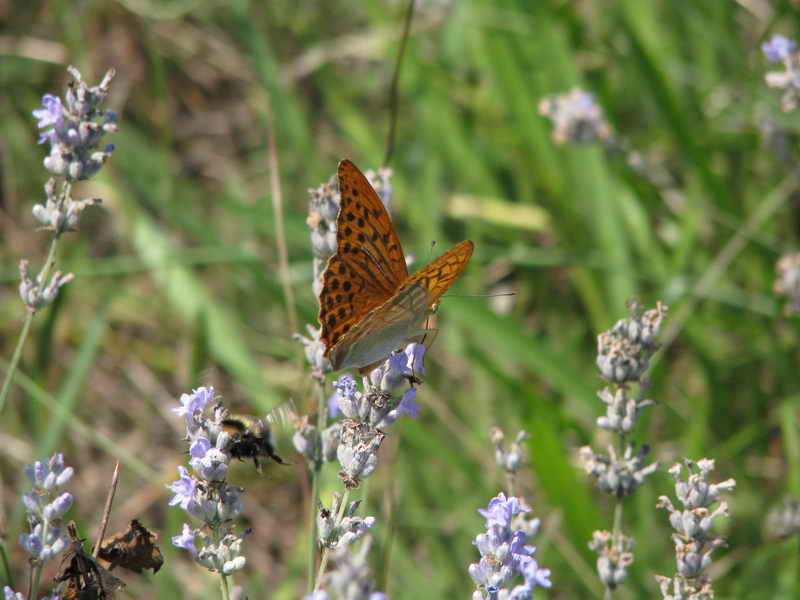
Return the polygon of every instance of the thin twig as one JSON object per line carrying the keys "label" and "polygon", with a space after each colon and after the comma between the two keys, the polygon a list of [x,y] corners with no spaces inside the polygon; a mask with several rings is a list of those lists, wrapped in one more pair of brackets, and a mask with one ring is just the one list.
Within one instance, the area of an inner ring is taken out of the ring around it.
{"label": "thin twig", "polygon": [[388,166],[390,162],[394,149],[397,122],[398,118],[399,104],[399,77],[407,43],[410,33],[414,9],[415,0],[409,0],[404,27],[403,35],[401,41],[394,72],[389,92],[390,112],[390,125],[387,140],[386,152],[383,166]]}
{"label": "thin twig", "polygon": [[291,285],[286,237],[284,224],[283,201],[280,180],[278,153],[274,132],[274,124],[270,99],[267,95],[265,108],[267,123],[267,132],[269,156],[270,186],[272,203],[275,222],[275,232],[279,263],[279,273],[284,294],[290,331],[293,332],[297,331],[297,320],[294,293]]}
{"label": "thin twig", "polygon": [[103,539],[104,538],[108,523],[112,506],[118,483],[120,462],[116,461],[115,467],[102,518],[98,537],[93,552],[93,557],[97,559]]}

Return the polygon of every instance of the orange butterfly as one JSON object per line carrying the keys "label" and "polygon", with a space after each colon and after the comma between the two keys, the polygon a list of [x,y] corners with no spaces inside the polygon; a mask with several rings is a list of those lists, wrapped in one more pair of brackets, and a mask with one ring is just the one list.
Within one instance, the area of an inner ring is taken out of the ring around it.
{"label": "orange butterfly", "polygon": [[323,276],[323,286],[320,296],[321,339],[325,346],[325,355],[330,361],[334,370],[358,367],[364,372],[386,359],[392,352],[425,333],[425,321],[438,300],[460,275],[472,255],[473,241],[463,241],[413,275],[409,275],[400,241],[390,218],[379,197],[366,178],[352,162],[343,159],[338,166],[339,189],[341,198],[337,224],[337,251],[329,260]]}

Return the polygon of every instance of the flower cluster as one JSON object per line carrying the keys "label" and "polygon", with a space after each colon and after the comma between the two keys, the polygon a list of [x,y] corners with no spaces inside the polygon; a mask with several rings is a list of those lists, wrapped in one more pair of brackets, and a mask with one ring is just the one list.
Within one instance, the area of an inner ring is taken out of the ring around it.
{"label": "flower cluster", "polygon": [[612,136],[611,127],[605,119],[601,108],[596,102],[592,94],[577,88],[567,93],[546,97],[539,102],[539,113],[549,118],[553,123],[554,127],[551,138],[558,144],[563,144],[569,142],[576,142],[580,143],[597,141],[608,142]]}
{"label": "flower cluster", "polygon": [[[536,547],[525,544],[539,529],[539,519],[526,520],[525,515],[532,510],[525,505],[524,501],[516,497],[506,498],[505,494],[501,493],[490,501],[487,508],[478,511],[485,519],[486,531],[477,535],[473,543],[478,549],[481,556],[480,561],[469,566],[469,573],[476,585],[476,589],[473,593],[473,600],[523,600],[532,598],[536,587],[550,588],[550,570],[541,568],[533,556]],[[514,579],[520,575],[524,581],[511,589]]]}
{"label": "flower cluster", "polygon": [[795,498],[785,498],[781,506],[771,510],[767,516],[766,525],[766,532],[768,537],[784,539],[793,536],[800,535],[800,502]]}
{"label": "flower cluster", "polygon": [[375,585],[370,576],[368,556],[371,544],[371,537],[366,537],[357,552],[351,552],[343,547],[335,550],[332,556],[334,567],[324,575],[320,584],[320,588],[305,596],[304,600],[390,600],[385,593],[375,591]]}
{"label": "flower cluster", "polygon": [[73,200],[71,196],[71,188],[70,184],[64,184],[57,190],[55,178],[51,177],[45,185],[46,204],[37,204],[32,208],[33,215],[42,225],[41,229],[53,231],[58,236],[67,231],[76,231],[82,212],[87,208],[101,203],[100,198],[88,198],[81,200]]}
{"label": "flower cluster", "polygon": [[39,461],[25,467],[25,473],[32,483],[32,491],[23,495],[23,501],[26,511],[30,533],[20,534],[20,543],[35,563],[40,564],[54,558],[68,547],[69,541],[60,519],[69,509],[73,502],[73,497],[69,492],[56,493],[73,477],[74,471],[72,467],[65,467],[62,453],[56,453],[47,462]]}
{"label": "flower cluster", "polygon": [[[210,570],[227,575],[244,568],[246,560],[240,551],[246,534],[234,534],[232,521],[242,513],[241,495],[244,489],[228,485],[226,479],[229,462],[236,454],[237,440],[225,430],[224,423],[229,416],[228,412],[221,403],[215,403],[215,390],[211,387],[202,387],[180,397],[181,406],[171,410],[185,418],[189,451],[191,472],[182,466],[178,467],[180,479],[167,486],[174,495],[170,502],[171,507],[176,505],[204,523],[204,529],[194,529],[185,523],[181,535],[171,538],[174,545],[189,551],[198,563]],[[211,416],[206,415],[206,409],[211,405]],[[261,433],[268,436],[268,429],[264,428]]]}
{"label": "flower cluster", "polygon": [[659,302],[655,308],[642,313],[640,307],[634,302],[630,308],[630,317],[618,321],[610,331],[601,333],[598,337],[598,354],[596,362],[603,378],[611,383],[621,385],[631,382],[639,382],[649,366],[650,359],[658,347],[656,340],[668,308]]}
{"label": "flower cluster", "polygon": [[774,290],[776,294],[786,296],[789,300],[784,309],[787,316],[789,316],[800,313],[800,253],[790,253],[780,257],[776,264],[777,279],[774,284]]}
{"label": "flower cluster", "polygon": [[782,63],[784,71],[773,71],[766,73],[765,80],[768,86],[784,91],[781,101],[782,109],[785,112],[790,112],[797,108],[800,98],[800,56],[796,51],[797,45],[794,40],[776,34],[762,45],[762,51],[769,62]]}
{"label": "flower cluster", "polygon": [[[722,492],[732,491],[736,485],[733,479],[714,484],[709,481],[709,474],[714,468],[714,460],[702,459],[696,462],[686,460],[684,464],[676,463],[669,471],[675,481],[675,493],[683,509],[676,508],[668,497],[660,496],[657,506],[670,512],[669,521],[675,532],[672,537],[675,545],[677,572],[673,578],[657,576],[663,599],[673,599],[691,597],[699,600],[710,599],[714,597],[706,572],[711,562],[711,554],[716,548],[725,545],[725,539],[709,534],[715,519],[720,516],[727,516],[727,502],[721,501],[713,511],[711,506],[718,502]],[[684,466],[688,475],[686,480],[681,479]]]}
{"label": "flower cluster", "polygon": [[[643,312],[635,302],[630,308],[630,317],[617,322],[612,329],[599,335],[597,365],[603,377],[609,384],[597,394],[606,405],[606,414],[597,419],[597,425],[618,435],[623,447],[620,452],[609,444],[608,455],[596,454],[590,446],[580,448],[580,457],[586,472],[592,476],[598,488],[620,498],[633,493],[646,477],[657,469],[657,464],[646,465],[647,445],[637,449],[624,439],[636,426],[642,409],[654,403],[644,398],[648,383],[644,374],[650,363],[650,359],[658,347],[656,340],[668,308],[660,303],[653,309]],[[639,383],[638,393],[633,394],[630,388],[631,383]]]}
{"label": "flower cluster", "polygon": [[357,488],[360,481],[373,473],[378,463],[378,451],[385,436],[384,431],[394,424],[403,413],[415,418],[420,406],[414,401],[417,389],[414,383],[416,375],[423,372],[422,361],[425,349],[424,345],[411,343],[402,351],[395,352],[380,366],[363,378],[363,391],[359,391],[353,375],[345,374],[334,383],[336,390],[329,404],[331,416],[343,415],[344,419],[340,422],[339,439],[336,455],[342,469],[339,474],[347,488]]}
{"label": "flower cluster", "polygon": [[504,446],[505,435],[501,429],[494,427],[491,432],[492,441],[495,446],[495,458],[497,465],[510,475],[515,474],[524,464],[525,459],[523,445],[530,438],[530,434],[523,430],[519,431],[507,451]]}
{"label": "flower cluster", "polygon": [[592,478],[599,489],[619,498],[632,494],[644,481],[646,477],[656,471],[658,467],[657,463],[646,464],[646,455],[649,449],[647,446],[640,447],[638,451],[634,451],[633,444],[627,444],[623,456],[619,457],[613,445],[609,445],[608,449],[609,455],[595,454],[591,447],[587,446],[581,448],[579,452],[580,458],[585,470]]}
{"label": "flower cluster", "polygon": [[317,525],[320,547],[332,549],[343,549],[363,536],[375,523],[375,518],[371,516],[365,517],[360,517],[355,514],[361,502],[360,500],[352,502],[346,506],[342,506],[342,494],[334,493],[331,509],[321,507],[317,516]]}
{"label": "flower cluster", "polygon": [[22,300],[29,310],[33,312],[50,304],[55,300],[61,287],[74,279],[74,274],[69,274],[63,275],[60,271],[56,271],[50,278],[49,282],[45,280],[47,275],[44,270],[39,273],[34,280],[30,274],[27,260],[24,259],[20,261],[19,271],[20,269],[21,281],[19,287],[19,293]]}
{"label": "flower cluster", "polygon": [[102,110],[100,106],[107,96],[115,71],[109,70],[99,85],[89,88],[82,79],[80,72],[71,66],[67,69],[74,79],[68,85],[64,104],[57,96],[45,95],[42,102],[42,108],[32,112],[39,121],[37,126],[43,130],[40,135],[39,143],[50,142],[50,152],[44,161],[44,166],[53,174],[65,177],[69,182],[87,179],[97,173],[115,148],[109,143],[102,151],[97,149],[104,135],[117,131],[115,112]]}
{"label": "flower cluster", "polygon": [[598,555],[596,566],[600,580],[607,589],[613,590],[626,580],[629,566],[633,563],[634,557],[632,551],[635,542],[630,538],[621,534],[615,535],[607,531],[594,531],[592,540],[588,545],[590,549]]}

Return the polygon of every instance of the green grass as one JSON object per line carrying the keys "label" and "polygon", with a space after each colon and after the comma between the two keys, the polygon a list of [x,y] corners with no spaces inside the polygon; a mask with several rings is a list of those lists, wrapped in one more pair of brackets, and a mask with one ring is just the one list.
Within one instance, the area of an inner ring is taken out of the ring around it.
{"label": "green grass", "polygon": [[[670,305],[669,342],[654,364],[650,397],[656,400],[636,434],[665,468],[682,456],[716,458],[718,479],[736,478],[730,517],[719,522],[730,548],[716,552],[715,588],[719,597],[796,598],[798,545],[764,538],[763,516],[785,494],[800,495],[798,329],[772,292],[776,259],[797,244],[797,117],[779,112],[779,93],[765,87],[760,42],[773,31],[793,35],[800,23],[791,2],[772,3],[769,14],[748,13],[744,3],[652,1],[591,3],[470,0],[449,5],[427,2],[418,7],[401,77],[397,146],[393,157],[394,217],[406,250],[423,262],[464,238],[476,242],[475,255],[454,293],[485,296],[505,284],[516,292],[510,313],[500,316],[486,297],[444,299],[420,397],[423,417],[394,430],[368,489],[366,512],[377,516],[375,573],[394,599],[466,597],[472,587],[465,567],[478,556],[470,541],[483,525],[476,511],[502,488],[489,437],[489,426],[530,430],[531,469],[523,475],[523,491],[547,526],[537,542],[539,562],[553,570],[552,598],[595,598],[594,559],[586,546],[593,529],[610,529],[613,506],[593,489],[573,460],[577,447],[604,444],[593,423],[601,411],[594,337],[625,315],[627,300]],[[402,25],[402,3],[278,2],[261,3],[41,2],[8,15],[2,46],[2,195],[0,199],[0,357],[9,360],[24,314],[15,289],[19,258],[38,264],[47,251],[48,233],[35,231],[30,212],[46,179],[31,113],[44,93],[63,93],[67,64],[75,64],[92,83],[111,65],[119,71],[108,104],[122,115],[114,155],[98,180],[77,187],[76,196],[102,196],[104,207],[87,211],[81,233],[64,237],[57,267],[77,275],[55,307],[37,316],[3,420],[0,466],[9,545],[18,583],[26,563],[15,541],[24,523],[19,509],[20,467],[58,448],[75,468],[73,517],[93,532],[116,458],[124,466],[111,530],[136,517],[160,534],[167,565],[153,578],[126,577],[135,597],[210,597],[218,585],[168,544],[181,522],[163,487],[183,459],[180,424],[168,410],[182,392],[212,382],[228,402],[260,413],[289,398],[302,407],[315,405],[301,347],[293,342],[280,281],[269,183],[266,104],[274,114],[292,284],[301,323],[316,322],[306,215],[309,189],[328,179],[343,156],[365,169],[380,166],[389,125],[388,93]],[[256,477],[246,465],[234,467],[232,479],[248,488],[250,568],[238,580],[254,597],[297,598],[303,588],[305,522],[303,468],[295,455],[295,466]],[[674,181],[669,194],[596,146],[556,146],[536,106],[541,98],[578,86],[594,92],[617,133]],[[653,508],[659,494],[671,494],[670,479],[662,470],[625,504],[624,531],[636,539],[636,561],[619,598],[656,597],[653,574],[675,571],[665,512]],[[788,159],[776,155],[760,131],[769,119],[788,140]],[[333,467],[322,485],[325,500],[337,486]],[[528,220],[508,220],[507,211],[525,208]],[[376,560],[386,551],[392,518],[389,563]]]}

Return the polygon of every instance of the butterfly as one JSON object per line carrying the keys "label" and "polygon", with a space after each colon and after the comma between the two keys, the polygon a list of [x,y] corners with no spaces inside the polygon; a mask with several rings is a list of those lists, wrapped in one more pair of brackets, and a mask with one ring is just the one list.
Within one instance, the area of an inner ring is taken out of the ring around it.
{"label": "butterfly", "polygon": [[425,321],[444,292],[448,290],[463,271],[473,252],[473,241],[463,241],[414,274],[409,276],[402,247],[392,222],[379,196],[359,169],[350,160],[342,160],[338,166],[340,208],[337,219],[337,250],[329,260],[323,276],[323,286],[319,297],[320,307],[321,340],[325,347],[325,354],[334,370],[359,367],[363,374],[384,360],[395,350],[426,333]]}

